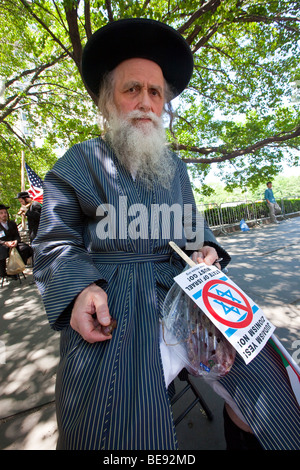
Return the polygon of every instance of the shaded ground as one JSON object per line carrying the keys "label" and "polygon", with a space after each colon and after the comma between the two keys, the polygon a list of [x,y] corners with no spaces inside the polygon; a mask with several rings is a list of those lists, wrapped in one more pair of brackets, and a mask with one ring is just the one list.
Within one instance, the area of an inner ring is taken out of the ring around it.
{"label": "shaded ground", "polygon": [[[27,269],[26,280],[5,282],[0,291],[0,444],[1,450],[55,450],[57,436],[54,397],[55,377],[59,351],[59,334],[52,331],[48,325],[42,302],[36,287],[32,282],[32,273]],[[286,348],[299,362],[300,356],[297,352],[300,328],[300,217],[284,221],[279,225],[270,225],[254,228],[247,232],[239,232],[218,236],[219,242],[233,255],[228,274],[260,307],[277,328],[276,333]],[[222,412],[223,402],[199,377],[192,379],[214,414],[213,420],[209,421],[198,403],[177,427],[179,445],[181,450],[225,449]],[[195,397],[189,390],[174,407],[175,419]],[[177,391],[186,384],[176,380]]]}

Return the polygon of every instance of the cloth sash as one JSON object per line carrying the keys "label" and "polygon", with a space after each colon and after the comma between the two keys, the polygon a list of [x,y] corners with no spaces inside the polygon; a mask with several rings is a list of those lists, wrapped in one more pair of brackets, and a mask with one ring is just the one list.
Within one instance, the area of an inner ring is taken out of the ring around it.
{"label": "cloth sash", "polygon": [[300,450],[300,409],[291,388],[288,376],[280,357],[268,342],[261,352],[247,365],[237,353],[234,364],[229,374],[221,379],[220,382],[232,397],[253,431],[264,450]]}
{"label": "cloth sash", "polygon": [[170,260],[172,256],[168,253],[169,254],[153,253],[139,253],[120,251],[116,251],[114,252],[90,252],[93,261],[103,264],[126,264],[131,263],[154,262],[161,262]]}

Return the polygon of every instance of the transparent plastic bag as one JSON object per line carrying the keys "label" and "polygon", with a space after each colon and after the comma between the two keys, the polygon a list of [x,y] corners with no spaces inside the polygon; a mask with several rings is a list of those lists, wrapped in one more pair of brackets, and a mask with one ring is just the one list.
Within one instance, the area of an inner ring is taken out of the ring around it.
{"label": "transparent plastic bag", "polygon": [[208,374],[212,378],[218,378],[226,375],[230,370],[234,362],[235,356],[235,350],[233,347],[207,316],[185,292],[175,282],[167,295],[164,303],[162,323],[163,339],[166,345],[174,349],[174,353],[178,355],[185,363],[185,367],[192,376],[204,376]]}

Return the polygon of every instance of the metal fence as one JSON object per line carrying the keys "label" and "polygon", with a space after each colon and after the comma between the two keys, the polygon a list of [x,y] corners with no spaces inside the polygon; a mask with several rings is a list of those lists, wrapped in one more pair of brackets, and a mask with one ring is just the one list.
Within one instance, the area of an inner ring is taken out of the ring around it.
{"label": "metal fence", "polygon": [[[269,210],[265,200],[254,201],[246,200],[244,201],[237,201],[218,204],[216,203],[203,203],[198,205],[198,210],[202,213],[211,229],[218,230],[220,232],[227,233],[229,227],[239,224],[242,219],[244,219],[246,223],[255,223],[259,224],[262,219],[269,218]],[[281,215],[284,217],[297,212],[300,212],[300,196],[293,197],[284,197],[277,200],[277,201],[281,208]]]}
{"label": "metal fence", "polygon": [[207,204],[202,204],[197,206],[199,211],[202,213],[206,220],[208,224],[212,229],[216,228],[221,227],[222,224],[220,214],[220,209],[217,203],[209,203]]}

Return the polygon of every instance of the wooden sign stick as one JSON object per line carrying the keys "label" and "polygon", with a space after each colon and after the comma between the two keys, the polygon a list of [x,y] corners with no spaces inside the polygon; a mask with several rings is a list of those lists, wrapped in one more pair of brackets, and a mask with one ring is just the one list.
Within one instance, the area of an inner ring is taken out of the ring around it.
{"label": "wooden sign stick", "polygon": [[185,260],[187,264],[191,267],[197,266],[197,263],[196,263],[189,258],[173,241],[170,241],[169,244],[174,250],[175,251]]}

